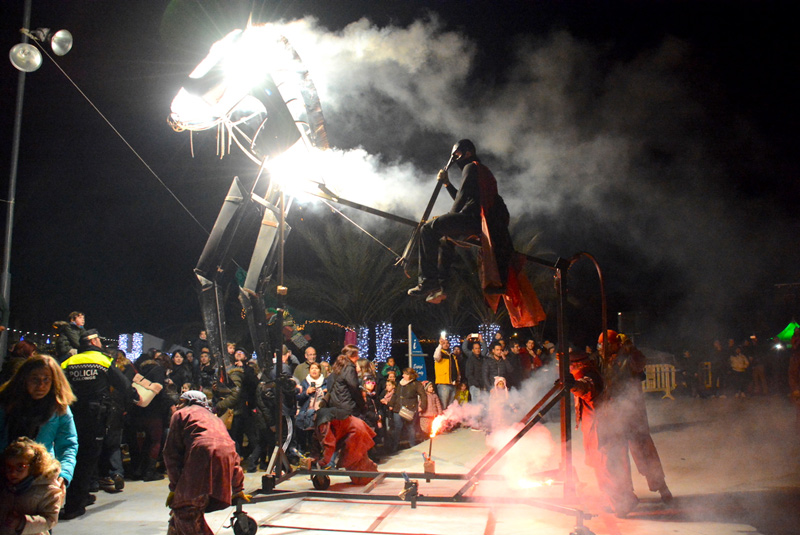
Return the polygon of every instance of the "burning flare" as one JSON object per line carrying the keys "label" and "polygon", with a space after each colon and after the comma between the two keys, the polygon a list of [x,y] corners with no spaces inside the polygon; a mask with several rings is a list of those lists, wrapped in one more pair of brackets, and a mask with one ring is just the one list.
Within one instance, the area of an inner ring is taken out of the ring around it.
{"label": "burning flare", "polygon": [[524,478],[520,478],[517,483],[519,488],[524,489],[539,488],[547,486],[552,486],[555,481],[553,479],[541,480],[532,480]]}
{"label": "burning flare", "polygon": [[446,415],[440,415],[435,417],[432,423],[430,436],[431,438],[435,437],[443,425],[446,420]]}

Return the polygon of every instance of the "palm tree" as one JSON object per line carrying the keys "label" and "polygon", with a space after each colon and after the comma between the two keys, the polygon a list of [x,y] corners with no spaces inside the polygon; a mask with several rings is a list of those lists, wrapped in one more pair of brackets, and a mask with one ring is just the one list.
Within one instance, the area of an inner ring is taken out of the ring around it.
{"label": "palm tree", "polygon": [[303,262],[315,266],[307,276],[287,277],[287,284],[291,289],[286,299],[291,305],[306,311],[311,311],[344,324],[358,326],[392,318],[408,301],[406,294],[407,282],[393,267],[394,257],[365,235],[345,226],[340,222],[327,222],[319,228],[304,226],[297,229],[312,255],[304,255]]}

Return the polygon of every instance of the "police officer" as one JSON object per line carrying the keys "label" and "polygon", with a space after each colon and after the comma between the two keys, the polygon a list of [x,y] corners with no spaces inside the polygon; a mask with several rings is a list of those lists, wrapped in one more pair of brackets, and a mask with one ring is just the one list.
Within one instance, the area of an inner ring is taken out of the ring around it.
{"label": "police officer", "polygon": [[72,408],[79,444],[73,480],[68,488],[66,503],[60,515],[60,519],[70,519],[84,514],[86,506],[94,503],[95,497],[89,493],[90,483],[95,474],[98,460],[101,452],[109,407],[111,403],[110,386],[129,396],[136,396],[129,380],[114,366],[111,358],[101,351],[103,347],[97,330],[91,329],[84,332],[80,339],[80,352],[66,359],[61,365],[77,398]]}

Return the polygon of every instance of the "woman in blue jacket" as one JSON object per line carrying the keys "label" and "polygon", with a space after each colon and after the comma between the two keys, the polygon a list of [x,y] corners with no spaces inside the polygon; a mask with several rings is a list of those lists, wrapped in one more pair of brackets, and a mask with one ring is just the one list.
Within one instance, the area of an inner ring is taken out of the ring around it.
{"label": "woman in blue jacket", "polygon": [[76,399],[66,378],[57,362],[50,356],[39,354],[32,354],[21,366],[9,381],[0,386],[0,450],[5,449],[7,445],[22,436],[27,436],[44,445],[61,464],[60,482],[64,488],[68,485],[72,478],[78,447],[78,440],[72,414],[69,407]]}

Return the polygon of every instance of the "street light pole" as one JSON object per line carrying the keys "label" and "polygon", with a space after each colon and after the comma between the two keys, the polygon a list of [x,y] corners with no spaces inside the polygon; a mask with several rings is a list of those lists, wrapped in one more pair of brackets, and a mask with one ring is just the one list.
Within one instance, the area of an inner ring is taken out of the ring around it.
{"label": "street light pole", "polygon": [[[15,115],[13,131],[11,159],[7,203],[6,229],[4,247],[2,280],[0,287],[2,292],[3,306],[1,321],[5,323],[10,310],[10,266],[17,174],[22,121],[23,104],[26,72],[20,71],[18,75]],[[29,28],[32,8],[32,0],[25,0],[22,28]],[[8,331],[4,330],[0,335],[0,363],[4,360],[7,353]],[[27,43],[29,38],[23,33],[22,42]]]}

